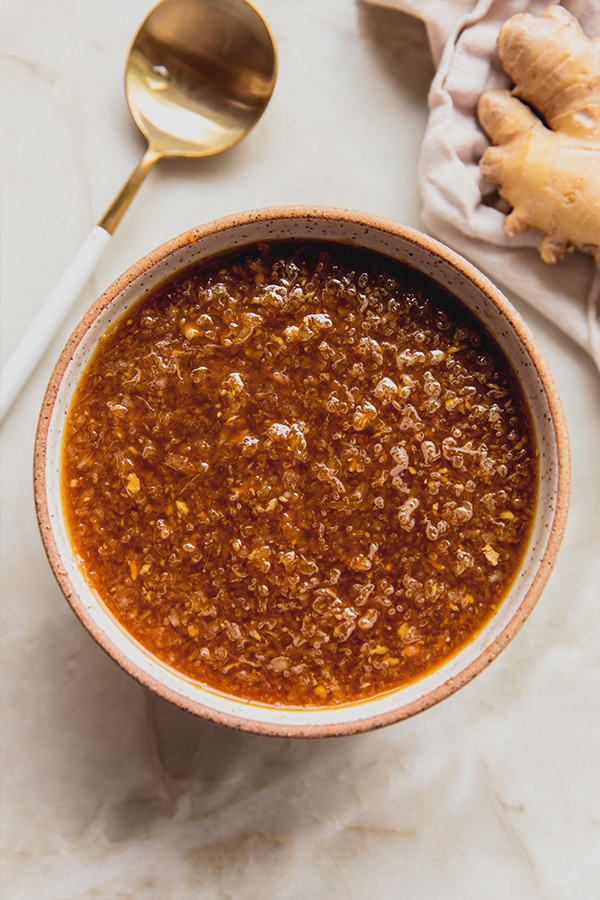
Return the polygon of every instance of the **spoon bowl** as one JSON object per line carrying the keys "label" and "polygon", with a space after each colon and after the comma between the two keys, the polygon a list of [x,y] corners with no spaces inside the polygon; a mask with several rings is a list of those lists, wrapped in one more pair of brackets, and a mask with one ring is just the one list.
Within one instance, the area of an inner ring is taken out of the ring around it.
{"label": "spoon bowl", "polygon": [[213,155],[231,147],[248,133],[264,112],[274,89],[277,71],[277,59],[274,39],[269,27],[257,9],[247,0],[163,0],[149,14],[141,26],[130,49],[125,75],[126,94],[132,116],[148,141],[148,149],[118,196],[98,224],[112,234],[148,172],[157,160],[165,156],[199,157]]}
{"label": "spoon bowl", "polygon": [[142,25],[131,47],[125,77],[127,98],[133,117],[154,151],[161,155],[205,156],[215,154],[237,143],[257,122],[269,102],[276,79],[276,54],[272,35],[262,16],[245,0],[164,0],[151,12]]}

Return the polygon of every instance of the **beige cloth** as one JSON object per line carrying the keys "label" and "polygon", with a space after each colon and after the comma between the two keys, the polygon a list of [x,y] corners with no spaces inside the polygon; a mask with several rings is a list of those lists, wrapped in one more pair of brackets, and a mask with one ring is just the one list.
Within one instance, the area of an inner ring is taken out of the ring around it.
{"label": "beige cloth", "polygon": [[[481,176],[477,164],[489,142],[477,122],[476,107],[479,96],[485,90],[509,86],[509,80],[502,70],[496,51],[496,39],[501,23],[515,13],[524,12],[540,15],[549,5],[548,0],[373,0],[366,0],[371,3],[392,7],[422,19],[426,25],[431,51],[437,70],[429,95],[430,114],[420,157],[419,181],[423,206],[423,222],[428,231],[477,265],[495,281],[513,291],[547,317],[590,353],[600,368],[600,273],[592,258],[580,253],[569,254],[559,264],[549,265],[540,260],[537,250],[542,235],[532,231],[510,239],[504,232],[504,214],[482,203],[482,192],[490,193],[493,186]],[[595,0],[565,0],[563,5],[577,17],[589,37],[600,35],[600,4]]]}

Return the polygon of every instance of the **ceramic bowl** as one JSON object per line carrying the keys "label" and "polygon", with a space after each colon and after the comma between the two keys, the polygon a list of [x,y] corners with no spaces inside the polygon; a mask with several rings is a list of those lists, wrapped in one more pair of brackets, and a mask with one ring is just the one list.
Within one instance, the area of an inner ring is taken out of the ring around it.
{"label": "ceramic bowl", "polygon": [[[529,330],[511,304],[487,278],[451,250],[423,234],[381,218],[346,210],[302,207],[256,210],[228,217],[197,227],[171,240],[135,264],[101,295],[74,331],[55,368],[43,404],[37,433],[35,457],[35,496],[41,534],[52,569],[70,605],[89,632],[117,663],[146,687],[192,713],[221,724],[270,735],[311,737],[354,733],[395,722],[426,709],[459,689],[485,668],[517,633],[541,594],[555,560],[565,525],[569,488],[569,447],[564,416],[553,378]],[[484,324],[514,365],[531,409],[539,455],[538,503],[529,544],[509,594],[484,629],[462,651],[421,680],[380,696],[344,705],[320,708],[285,708],[244,701],[206,688],[161,663],[128,635],[89,587],[74,557],[65,525],[59,482],[61,446],[64,424],[73,391],[101,335],[131,305],[166,278],[203,259],[239,246],[276,238],[336,240],[380,252],[425,273],[455,294]]]}

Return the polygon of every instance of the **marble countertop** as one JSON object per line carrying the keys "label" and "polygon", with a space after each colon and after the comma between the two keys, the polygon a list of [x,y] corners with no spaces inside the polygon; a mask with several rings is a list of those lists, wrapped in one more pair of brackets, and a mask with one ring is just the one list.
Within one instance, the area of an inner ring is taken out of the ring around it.
{"label": "marble countertop", "polygon": [[[54,362],[72,327],[95,297],[136,259],[174,235],[219,215],[259,206],[304,203],[356,208],[418,227],[417,157],[427,117],[426,98],[432,72],[424,31],[418,21],[350,0],[260,0],[278,42],[280,69],[275,95],[261,122],[243,143],[217,158],[163,161],[151,173],[80,299],[2,428],[2,734],[3,900],[376,900],[481,900],[595,900],[600,880],[598,822],[600,525],[600,377],[587,356],[525,303],[514,300],[547,357],[564,402],[572,443],[573,475],[571,513],[561,553],[544,595],[519,635],[493,664],[460,692],[413,719],[361,736],[310,741],[269,738],[227,730],[189,716],[144,690],[105,656],[71,613],[51,574],[38,536],[31,489],[32,444],[39,406]],[[21,0],[2,9],[2,354],[5,359],[43,299],[137,162],[144,148],[126,108],[121,76],[130,40],[151,5],[147,0]]]}

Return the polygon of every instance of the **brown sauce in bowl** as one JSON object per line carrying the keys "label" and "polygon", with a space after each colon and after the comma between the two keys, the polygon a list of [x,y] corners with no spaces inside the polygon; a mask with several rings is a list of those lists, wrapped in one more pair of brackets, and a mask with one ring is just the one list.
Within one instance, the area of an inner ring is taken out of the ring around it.
{"label": "brown sauce in bowl", "polygon": [[537,464],[531,420],[520,386],[506,359],[478,322],[454,297],[427,278],[382,256],[334,244],[308,242],[258,244],[189,269],[139,302],[102,339],[79,384],[69,411],[63,449],[62,492],[72,546],[88,582],[126,631],[163,662],[211,688],[258,702],[288,705],[335,705],[385,692],[424,676],[472,640],[494,613],[511,584],[528,539],[536,495]]}

